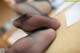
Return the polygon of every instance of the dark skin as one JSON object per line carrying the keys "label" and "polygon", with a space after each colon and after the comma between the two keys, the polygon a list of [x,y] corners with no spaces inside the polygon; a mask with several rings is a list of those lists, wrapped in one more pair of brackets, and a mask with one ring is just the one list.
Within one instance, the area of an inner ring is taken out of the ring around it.
{"label": "dark skin", "polygon": [[[11,46],[6,53],[44,53],[44,51],[48,48],[55,38],[56,36],[55,30],[59,28],[60,24],[56,19],[52,19],[45,16],[38,15],[26,14],[27,15],[22,17],[27,19],[23,19],[23,21],[21,17],[20,17],[14,21],[14,25],[18,28],[22,29],[23,30],[27,33],[28,32],[30,33],[27,37],[25,37],[21,39],[20,39]],[[32,33],[31,34],[30,32],[35,31],[33,30],[37,29],[41,27],[41,29],[44,25],[45,27],[46,28],[47,26],[47,29],[46,29],[39,30]],[[28,26],[30,27],[27,27]]]}

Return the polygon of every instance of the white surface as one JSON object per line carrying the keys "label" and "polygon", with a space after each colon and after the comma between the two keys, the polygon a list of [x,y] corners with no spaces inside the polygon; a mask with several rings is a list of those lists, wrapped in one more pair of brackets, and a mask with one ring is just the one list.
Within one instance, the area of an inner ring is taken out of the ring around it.
{"label": "white surface", "polygon": [[17,40],[23,37],[27,36],[27,34],[23,31],[19,29],[13,33],[9,39],[8,37],[8,42],[11,44],[15,43]]}
{"label": "white surface", "polygon": [[68,10],[65,12],[66,20],[67,24],[67,28],[68,27],[77,22],[80,20],[80,2],[77,3]]}
{"label": "white surface", "polygon": [[56,16],[61,12],[67,8],[75,2],[64,2],[61,6],[57,8],[55,13],[54,16]]}
{"label": "white surface", "polygon": [[54,7],[57,8],[58,7],[63,3],[64,3],[65,0],[55,0],[50,4]]}

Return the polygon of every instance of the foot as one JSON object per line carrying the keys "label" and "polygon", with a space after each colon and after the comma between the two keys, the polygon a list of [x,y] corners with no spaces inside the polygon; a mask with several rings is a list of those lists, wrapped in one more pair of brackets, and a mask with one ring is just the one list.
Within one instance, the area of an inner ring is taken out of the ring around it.
{"label": "foot", "polygon": [[[49,3],[45,1],[37,1],[31,2],[27,2],[27,0],[4,0],[16,13],[20,15],[27,13],[39,14],[40,15],[45,14],[49,14],[50,13],[52,9]],[[43,7],[42,8],[42,6],[43,6]]]}
{"label": "foot", "polygon": [[55,29],[55,30],[59,28],[60,24],[60,22],[58,20],[46,17],[47,16],[34,15],[30,14],[26,14],[20,17],[14,21],[14,25],[18,28],[19,28],[27,32],[30,32],[38,29],[45,28],[50,28]]}
{"label": "foot", "polygon": [[14,25],[18,28],[19,28],[27,32],[29,32],[33,31],[38,28],[43,27],[48,28],[46,27],[51,28],[53,29],[48,29],[42,30],[37,31],[30,34],[28,36],[18,40],[18,41],[14,43],[16,44],[14,44],[10,47],[6,53],[44,53],[44,52],[49,46],[55,38],[56,36],[55,30],[54,29],[57,29],[60,25],[60,24],[56,19],[52,19],[45,16],[36,15],[26,14],[20,17],[14,21]]}
{"label": "foot", "polygon": [[55,38],[56,33],[55,32],[53,29],[48,29],[44,30],[41,30],[36,32],[29,35],[27,36],[29,37],[25,37],[19,40],[9,48],[6,52],[7,53],[44,53],[44,52],[50,45]]}

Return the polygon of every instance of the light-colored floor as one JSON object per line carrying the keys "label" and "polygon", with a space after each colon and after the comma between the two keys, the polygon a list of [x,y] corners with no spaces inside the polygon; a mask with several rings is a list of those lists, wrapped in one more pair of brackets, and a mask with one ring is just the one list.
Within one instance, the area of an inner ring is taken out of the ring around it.
{"label": "light-colored floor", "polygon": [[[68,28],[66,22],[65,11],[67,10],[62,11],[60,14],[59,14],[56,16],[55,17],[57,19],[61,22],[61,26],[57,31],[57,36],[55,40],[49,48],[46,53],[80,53],[80,29],[79,31],[80,25],[80,21],[76,22],[76,23],[69,27]],[[53,16],[54,12],[55,11],[53,11],[50,16],[53,18],[54,18],[54,15]],[[72,16],[72,18],[73,18],[73,17]]]}
{"label": "light-colored floor", "polygon": [[[8,7],[6,3],[1,0],[0,1],[0,28],[8,21],[16,16],[16,14]],[[11,34],[6,32],[2,37],[0,35],[0,48],[5,47],[3,48],[8,47],[8,44],[6,39],[8,36],[7,35]]]}

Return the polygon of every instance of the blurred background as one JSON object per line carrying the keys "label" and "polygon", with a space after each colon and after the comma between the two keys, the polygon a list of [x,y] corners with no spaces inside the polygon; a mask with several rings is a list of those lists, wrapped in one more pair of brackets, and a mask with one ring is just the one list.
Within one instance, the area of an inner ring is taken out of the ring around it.
{"label": "blurred background", "polygon": [[[3,0],[0,0],[0,48],[7,48],[11,45],[17,40],[25,36],[28,35],[24,32],[22,30],[18,29],[13,26],[13,20],[18,17],[18,14],[16,14],[16,12],[13,11]],[[52,13],[54,14],[54,17],[57,16],[59,13],[61,13],[61,11],[63,11],[64,9],[67,9],[67,7],[69,7],[74,4],[75,2],[66,2],[64,0],[48,0],[50,2],[51,6],[50,7],[52,8],[48,14],[49,16]],[[27,2],[33,2],[34,0],[27,0]],[[44,11],[44,9],[42,11]],[[53,13],[55,11],[55,13]],[[37,1],[37,0],[34,1]],[[47,6],[47,5],[46,6]],[[55,10],[56,10],[56,11]],[[48,12],[48,11],[47,11]]]}
{"label": "blurred background", "polygon": [[[10,8],[11,7],[6,4],[8,3],[6,3],[2,0],[0,0],[0,48],[7,48],[11,45],[17,40],[20,38],[21,38],[27,35],[26,33],[21,30],[14,27],[13,25],[13,21],[16,17],[17,19],[17,15],[16,12],[15,12]],[[26,1],[29,2],[33,2],[34,0],[28,0]],[[53,0],[48,0],[51,2]],[[39,0],[35,0],[36,1],[37,1]],[[47,6],[47,5],[46,4],[46,6]],[[19,35],[19,36],[18,37],[18,35]]]}
{"label": "blurred background", "polygon": [[[0,48],[5,48],[9,47],[9,43],[7,41],[8,37],[12,34],[11,30],[12,32],[12,28],[14,28],[12,25],[11,19],[15,17],[16,15],[16,13],[10,9],[8,5],[2,0],[0,0]],[[8,29],[8,30],[7,31],[7,29]]]}

